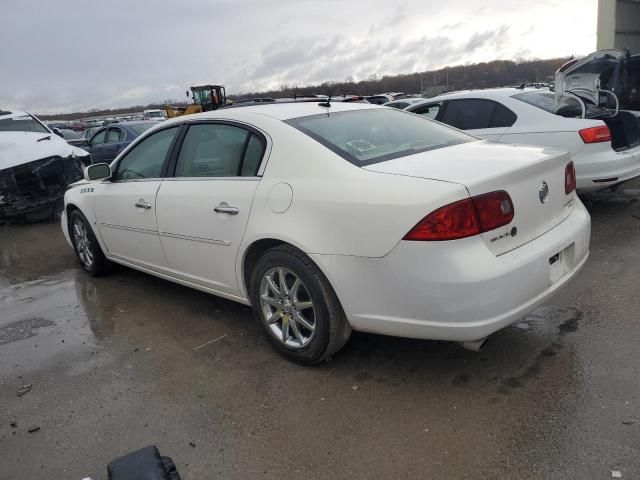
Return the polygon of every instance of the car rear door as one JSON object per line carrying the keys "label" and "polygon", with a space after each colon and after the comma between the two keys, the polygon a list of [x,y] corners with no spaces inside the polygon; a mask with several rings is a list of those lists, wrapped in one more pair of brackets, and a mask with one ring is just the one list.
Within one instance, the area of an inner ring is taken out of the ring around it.
{"label": "car rear door", "polygon": [[249,216],[254,195],[259,182],[258,170],[266,149],[266,138],[260,133],[243,125],[221,122],[191,123],[186,133],[175,162],[173,178],[166,178],[159,190],[157,200],[157,218],[160,237],[172,275],[189,282],[232,295],[239,295],[241,290],[238,284],[236,272],[236,258]]}
{"label": "car rear door", "polygon": [[444,107],[438,113],[438,120],[471,134],[492,141],[499,141],[500,137],[507,132],[517,119],[516,114],[499,102],[489,99],[469,98],[444,101]]}
{"label": "car rear door", "polygon": [[156,196],[180,127],[175,126],[155,132],[138,143],[122,157],[118,161],[110,181],[97,183],[94,188],[96,217],[100,234],[110,256],[129,263],[156,271],[167,271],[167,262],[159,238],[156,217]]}

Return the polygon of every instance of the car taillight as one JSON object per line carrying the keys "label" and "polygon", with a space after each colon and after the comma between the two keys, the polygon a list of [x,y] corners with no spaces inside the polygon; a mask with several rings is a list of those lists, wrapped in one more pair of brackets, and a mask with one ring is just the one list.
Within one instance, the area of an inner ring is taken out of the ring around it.
{"label": "car taillight", "polygon": [[497,191],[462,200],[446,205],[432,212],[415,225],[405,236],[403,240],[422,241],[436,241],[451,240],[469,237],[504,226],[512,221],[514,214],[513,204],[506,191]]}
{"label": "car taillight", "polygon": [[585,144],[598,143],[611,141],[611,135],[608,126],[605,125],[583,129],[579,131],[579,134]]}
{"label": "car taillight", "polygon": [[569,194],[575,190],[577,184],[574,164],[571,160],[566,166],[565,171],[565,194]]}

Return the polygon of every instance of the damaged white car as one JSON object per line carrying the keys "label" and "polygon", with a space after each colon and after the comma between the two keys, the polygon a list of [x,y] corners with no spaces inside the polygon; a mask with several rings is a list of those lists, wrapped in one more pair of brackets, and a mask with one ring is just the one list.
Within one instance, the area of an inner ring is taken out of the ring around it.
{"label": "damaged white car", "polygon": [[83,178],[83,166],[91,164],[90,155],[86,151],[68,144],[64,139],[57,135],[34,116],[25,112],[0,110],[0,223],[19,221],[33,222],[55,217],[62,209],[64,194],[68,185]]}

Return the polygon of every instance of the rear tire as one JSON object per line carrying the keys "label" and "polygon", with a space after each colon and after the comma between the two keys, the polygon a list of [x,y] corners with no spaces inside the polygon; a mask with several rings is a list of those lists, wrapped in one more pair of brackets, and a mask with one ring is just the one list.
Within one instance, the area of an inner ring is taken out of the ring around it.
{"label": "rear tire", "polygon": [[79,210],[75,210],[70,214],[69,221],[69,232],[74,248],[76,255],[81,266],[86,272],[93,276],[101,276],[110,272],[112,268],[112,264],[105,256],[85,216]]}
{"label": "rear tire", "polygon": [[326,278],[318,268],[304,253],[290,246],[279,246],[265,252],[256,263],[252,271],[250,285],[252,306],[256,319],[265,332],[269,341],[278,352],[290,360],[303,365],[311,365],[327,359],[341,349],[350,337],[351,329],[343,310],[334,291]]}

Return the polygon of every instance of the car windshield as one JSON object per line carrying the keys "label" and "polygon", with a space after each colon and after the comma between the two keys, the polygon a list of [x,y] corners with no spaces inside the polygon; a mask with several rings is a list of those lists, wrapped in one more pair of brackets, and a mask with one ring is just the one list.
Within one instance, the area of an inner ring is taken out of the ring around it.
{"label": "car windshield", "polygon": [[554,93],[548,92],[524,92],[512,96],[512,98],[516,99],[523,102],[541,109],[550,113],[555,113],[555,97]]}
{"label": "car windshield", "polygon": [[287,123],[316,140],[334,152],[355,165],[363,166],[418,153],[477,140],[476,138],[453,129],[440,123],[394,109],[385,108],[380,110],[376,108],[315,115],[290,119]]}
{"label": "car windshield", "polygon": [[147,113],[148,117],[153,118],[163,118],[164,116],[162,112],[158,111],[152,111]]}
{"label": "car windshield", "polygon": [[32,132],[49,134],[50,132],[39,122],[30,115],[24,115],[8,118],[0,119],[0,131],[11,131]]}
{"label": "car windshield", "polygon": [[153,126],[157,125],[157,123],[153,122],[141,122],[139,123],[131,124],[127,125],[130,129],[134,131],[138,136]]}

